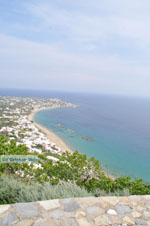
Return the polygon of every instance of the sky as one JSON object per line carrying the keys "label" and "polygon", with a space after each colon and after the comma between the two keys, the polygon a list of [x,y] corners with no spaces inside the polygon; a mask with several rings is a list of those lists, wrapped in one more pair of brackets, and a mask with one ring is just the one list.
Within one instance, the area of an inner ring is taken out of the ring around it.
{"label": "sky", "polygon": [[150,31],[149,27],[150,19],[150,0],[128,0],[124,1],[116,0],[54,0],[0,0],[0,88],[10,88],[65,91],[99,93],[150,97]]}

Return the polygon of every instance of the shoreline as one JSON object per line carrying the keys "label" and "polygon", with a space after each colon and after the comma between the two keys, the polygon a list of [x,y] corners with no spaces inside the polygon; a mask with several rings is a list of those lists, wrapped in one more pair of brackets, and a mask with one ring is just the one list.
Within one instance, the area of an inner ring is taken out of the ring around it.
{"label": "shoreline", "polygon": [[44,110],[53,109],[57,107],[50,107],[46,108],[42,107],[44,108],[36,109],[32,110],[28,116],[29,120],[32,121],[33,125],[39,130],[47,137],[49,141],[53,142],[60,148],[61,148],[62,153],[63,152],[67,152],[67,151],[71,153],[73,153],[73,149],[72,151],[71,148],[58,136],[49,129],[40,124],[36,123],[34,120],[35,114],[40,111]]}
{"label": "shoreline", "polygon": [[[32,121],[33,125],[47,137],[49,141],[56,143],[57,146],[61,148],[62,153],[67,151],[72,154],[74,151],[70,149],[66,143],[58,136],[49,129],[40,124],[39,124],[34,121],[35,114],[40,111],[44,110],[53,109],[57,107],[47,107],[49,108],[44,108],[36,109],[32,110],[28,116],[29,120]],[[103,168],[103,173],[104,171],[105,175],[114,180],[116,177],[112,175],[110,174],[112,173],[107,172],[107,170]]]}

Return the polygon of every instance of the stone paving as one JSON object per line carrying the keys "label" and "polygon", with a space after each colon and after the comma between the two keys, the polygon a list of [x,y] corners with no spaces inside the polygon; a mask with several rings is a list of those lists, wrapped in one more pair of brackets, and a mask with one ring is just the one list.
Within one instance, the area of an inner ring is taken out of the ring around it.
{"label": "stone paving", "polygon": [[16,226],[76,226],[126,226],[131,225],[146,226],[150,226],[150,196],[130,196],[128,197],[101,197],[97,198],[93,197],[83,198],[77,198],[58,200],[54,200],[44,201],[29,203],[21,203],[10,205],[0,205],[0,226],[7,226],[11,225]]}

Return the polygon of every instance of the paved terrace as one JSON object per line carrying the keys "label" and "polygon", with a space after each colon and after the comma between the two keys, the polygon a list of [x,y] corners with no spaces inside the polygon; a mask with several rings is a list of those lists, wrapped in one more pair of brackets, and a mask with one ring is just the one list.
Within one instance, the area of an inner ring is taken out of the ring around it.
{"label": "paved terrace", "polygon": [[129,197],[107,197],[93,198],[95,197],[87,198],[76,198],[60,200],[55,200],[43,201],[32,203],[21,203],[10,205],[0,205],[0,225],[3,226],[15,225],[16,226],[80,226],[119,226],[135,225],[142,226],[150,226],[150,196],[131,196]]}

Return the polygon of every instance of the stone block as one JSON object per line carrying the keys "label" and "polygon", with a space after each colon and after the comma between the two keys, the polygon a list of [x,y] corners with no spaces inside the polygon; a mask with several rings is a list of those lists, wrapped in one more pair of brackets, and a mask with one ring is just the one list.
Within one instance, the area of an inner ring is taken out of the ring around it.
{"label": "stone block", "polygon": [[129,213],[133,210],[128,206],[118,205],[115,207],[118,213],[123,214]]}
{"label": "stone block", "polygon": [[64,211],[71,212],[78,211],[76,210],[80,209],[80,207],[78,203],[77,204],[76,200],[72,199],[65,199],[67,200],[63,200],[62,202],[64,206]]}
{"label": "stone block", "polygon": [[16,222],[17,220],[17,219],[14,213],[12,212],[8,213],[8,214],[1,218],[0,219],[0,226],[7,226],[11,225],[11,224]]}
{"label": "stone block", "polygon": [[1,214],[8,210],[10,206],[11,205],[0,205],[0,214]]}
{"label": "stone block", "polygon": [[48,201],[42,201],[38,202],[40,205],[41,206],[46,210],[50,210],[55,209],[60,207],[60,205],[59,200],[50,200]]}
{"label": "stone block", "polygon": [[89,222],[86,220],[88,219],[82,218],[78,219],[77,220],[77,221],[79,225],[80,226],[94,226]]}
{"label": "stone block", "polygon": [[38,205],[35,203],[17,203],[19,204],[15,204],[13,205],[16,211],[20,217],[25,218],[33,218],[39,215],[40,214],[38,209]]}
{"label": "stone block", "polygon": [[109,216],[103,215],[101,216],[99,216],[94,219],[95,224],[99,226],[107,226],[112,224],[112,221],[107,217]]}

